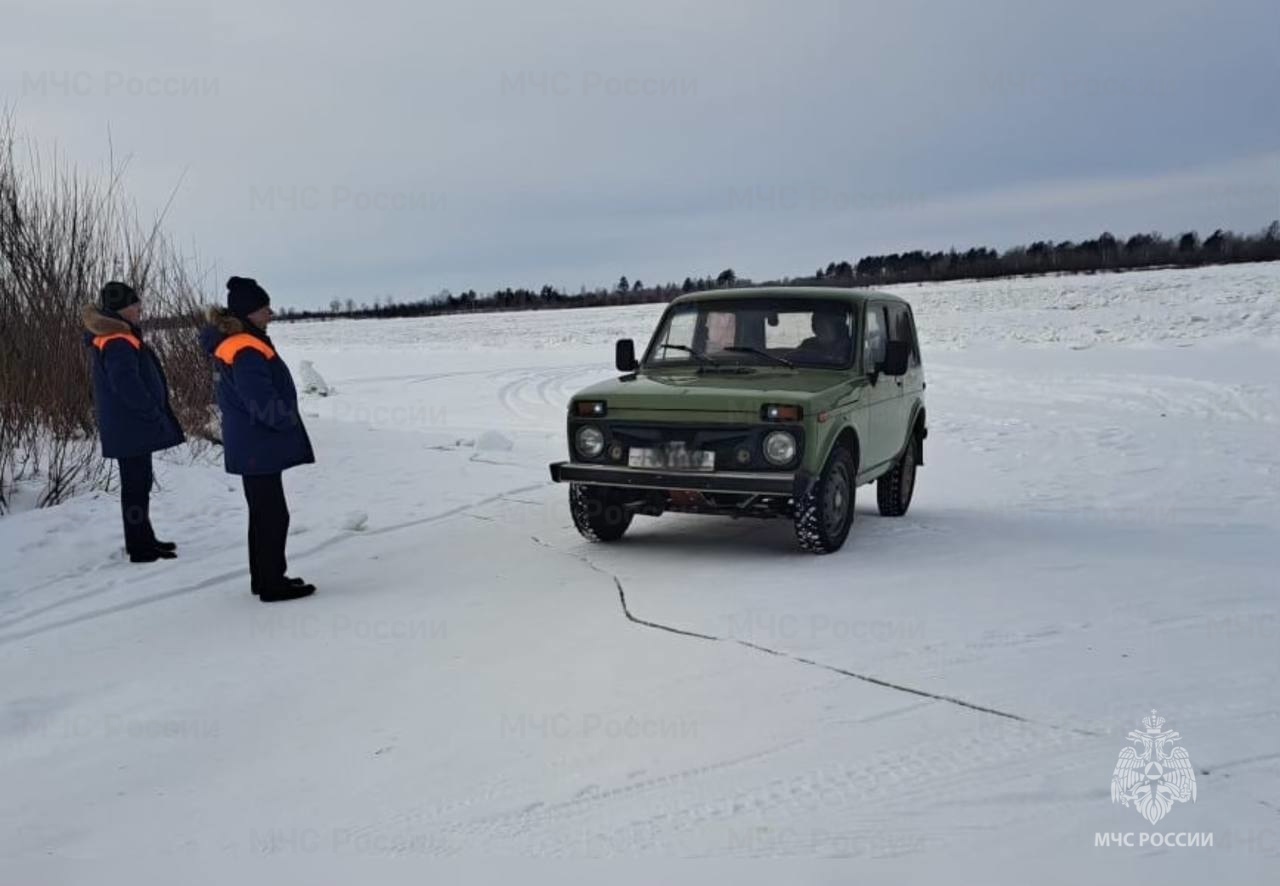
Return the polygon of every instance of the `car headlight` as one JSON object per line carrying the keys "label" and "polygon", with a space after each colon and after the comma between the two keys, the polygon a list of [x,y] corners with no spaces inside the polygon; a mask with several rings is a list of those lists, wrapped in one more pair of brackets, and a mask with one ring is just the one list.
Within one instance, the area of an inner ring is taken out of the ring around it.
{"label": "car headlight", "polygon": [[591,425],[583,425],[575,434],[575,445],[579,454],[586,458],[597,458],[602,452],[605,445],[605,438],[603,433],[598,427]]}
{"label": "car headlight", "polygon": [[763,445],[764,455],[769,462],[777,466],[783,466],[792,462],[796,455],[796,441],[794,436],[786,431],[775,431],[770,433],[765,437]]}

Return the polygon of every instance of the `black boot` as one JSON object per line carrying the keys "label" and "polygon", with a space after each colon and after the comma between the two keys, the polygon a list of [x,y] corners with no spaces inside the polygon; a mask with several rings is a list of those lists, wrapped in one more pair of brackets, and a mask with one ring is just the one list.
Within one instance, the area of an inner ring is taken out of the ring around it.
{"label": "black boot", "polygon": [[[300,587],[308,584],[304,579],[300,578],[286,576],[283,580],[285,586]],[[253,595],[258,596],[260,593],[260,589],[258,585],[254,584],[251,587]]]}
{"label": "black boot", "polygon": [[175,559],[177,555],[174,551],[155,547],[129,552],[129,558],[132,563],[148,563],[163,559]]}
{"label": "black boot", "polygon": [[169,552],[175,552],[177,548],[176,543],[167,541],[153,540],[152,545],[159,550]]}
{"label": "black boot", "polygon": [[260,601],[265,603],[289,601],[306,597],[314,593],[316,589],[314,585],[307,583],[295,584],[287,581],[271,587],[261,588],[256,591]]}

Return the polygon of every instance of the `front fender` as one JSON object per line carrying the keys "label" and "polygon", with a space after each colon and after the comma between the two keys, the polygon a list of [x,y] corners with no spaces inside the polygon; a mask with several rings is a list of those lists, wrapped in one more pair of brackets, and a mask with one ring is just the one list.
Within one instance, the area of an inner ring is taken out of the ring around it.
{"label": "front fender", "polygon": [[806,471],[815,476],[819,475],[830,457],[831,452],[842,438],[849,438],[857,453],[861,453],[861,443],[868,433],[867,420],[868,413],[865,408],[855,404],[851,404],[843,408],[826,412],[827,421],[818,421],[816,416],[806,428],[807,445],[805,458],[803,463]]}

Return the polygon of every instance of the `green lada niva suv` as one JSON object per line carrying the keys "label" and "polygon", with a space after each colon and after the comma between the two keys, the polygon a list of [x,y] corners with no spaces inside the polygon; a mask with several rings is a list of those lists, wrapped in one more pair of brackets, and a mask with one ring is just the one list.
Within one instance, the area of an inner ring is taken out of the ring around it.
{"label": "green lada niva suv", "polygon": [[911,306],[896,296],[867,290],[780,287],[714,291],[685,295],[670,302],[640,361],[630,338],[617,341],[615,359],[620,376],[584,389],[570,401],[567,422],[569,460],[549,465],[554,481],[569,483],[569,504],[575,526],[588,539],[603,542],[620,540],[636,515],[658,516],[668,511],[741,517],[786,517],[793,520],[799,546],[814,553],[831,553],[842,547],[852,525],[857,486],[875,482],[880,515],[902,516],[910,505],[927,435],[923,372]]}

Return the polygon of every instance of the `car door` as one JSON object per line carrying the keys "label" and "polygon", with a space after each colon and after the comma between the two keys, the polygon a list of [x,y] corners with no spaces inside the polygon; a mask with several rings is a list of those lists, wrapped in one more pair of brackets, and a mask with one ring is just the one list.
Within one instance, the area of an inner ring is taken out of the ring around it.
{"label": "car door", "polygon": [[892,303],[887,306],[888,324],[887,328],[889,341],[906,343],[910,348],[907,373],[896,380],[899,391],[897,414],[897,426],[893,448],[895,453],[901,449],[908,432],[914,406],[921,398],[924,384],[922,365],[911,311],[907,303]]}
{"label": "car door", "polygon": [[859,467],[859,473],[880,470],[896,453],[897,445],[895,429],[899,422],[901,391],[897,380],[876,371],[884,357],[889,330],[885,303],[872,301],[867,304],[863,327],[862,366],[870,382],[865,395],[868,428],[867,439],[862,441],[862,463]]}

